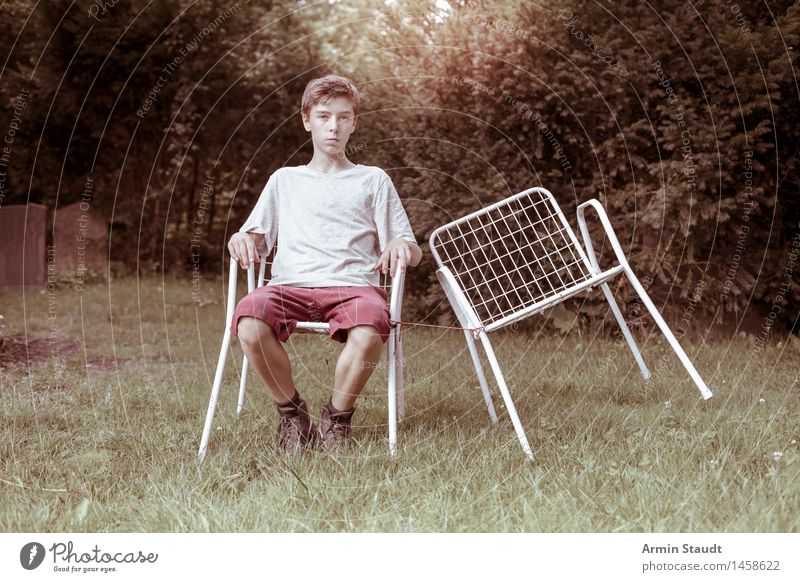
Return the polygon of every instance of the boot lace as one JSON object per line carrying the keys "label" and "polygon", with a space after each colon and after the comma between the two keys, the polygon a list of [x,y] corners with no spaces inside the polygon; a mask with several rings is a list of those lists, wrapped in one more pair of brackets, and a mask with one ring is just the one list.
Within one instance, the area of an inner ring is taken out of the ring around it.
{"label": "boot lace", "polygon": [[284,446],[292,443],[293,440],[298,440],[301,438],[302,430],[302,423],[299,415],[295,416],[281,416],[279,421],[280,429],[280,445]]}
{"label": "boot lace", "polygon": [[341,442],[346,440],[349,436],[351,428],[349,424],[350,423],[342,422],[335,416],[331,415],[330,424],[327,428],[326,433],[332,436],[332,440],[335,442]]}

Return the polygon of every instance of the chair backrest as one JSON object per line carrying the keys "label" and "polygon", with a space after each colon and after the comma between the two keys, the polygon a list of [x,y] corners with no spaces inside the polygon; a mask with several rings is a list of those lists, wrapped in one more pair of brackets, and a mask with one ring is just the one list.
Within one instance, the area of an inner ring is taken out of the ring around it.
{"label": "chair backrest", "polygon": [[585,253],[551,193],[543,188],[532,188],[436,229],[430,237],[430,246],[439,267],[448,267],[483,325],[487,325],[510,316],[569,289],[592,277],[592,270]]}

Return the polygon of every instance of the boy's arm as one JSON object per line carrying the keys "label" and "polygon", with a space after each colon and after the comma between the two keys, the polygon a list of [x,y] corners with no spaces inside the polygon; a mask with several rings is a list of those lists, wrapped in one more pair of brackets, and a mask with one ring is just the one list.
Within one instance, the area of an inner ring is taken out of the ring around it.
{"label": "boy's arm", "polygon": [[238,262],[244,270],[249,264],[260,263],[262,256],[268,254],[268,249],[265,235],[261,233],[251,232],[237,232],[229,239],[228,248],[232,258]]}
{"label": "boy's arm", "polygon": [[415,267],[421,262],[422,252],[416,241],[409,221],[396,190],[389,176],[385,175],[376,193],[375,212],[375,221],[381,253],[380,257],[374,268],[385,273],[389,271],[393,277],[398,272],[405,272],[407,266]]}
{"label": "boy's arm", "polygon": [[266,256],[275,244],[278,226],[277,179],[277,171],[271,175],[260,196],[252,212],[239,231],[232,236],[228,244],[228,249],[232,258],[238,262],[243,269],[254,263],[260,263],[262,256]]}
{"label": "boy's arm", "polygon": [[394,276],[397,272],[404,273],[407,266],[415,267],[420,263],[422,256],[422,251],[418,245],[401,237],[391,240],[382,253],[380,258],[375,267],[375,270],[380,270],[385,274],[389,272]]}
{"label": "boy's arm", "polygon": [[418,266],[421,261],[422,257],[422,251],[420,247],[415,243],[409,243],[412,254],[411,258],[408,264],[409,266],[414,267]]}

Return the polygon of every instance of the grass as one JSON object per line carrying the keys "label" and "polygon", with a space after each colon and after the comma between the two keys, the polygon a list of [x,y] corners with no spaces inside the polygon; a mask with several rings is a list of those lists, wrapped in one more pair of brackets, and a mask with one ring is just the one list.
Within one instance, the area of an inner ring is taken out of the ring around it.
{"label": "grass", "polygon": [[[377,369],[357,406],[354,453],[337,458],[318,452],[290,460],[274,452],[275,412],[256,376],[252,376],[245,413],[235,418],[236,369],[228,369],[206,462],[198,466],[196,455],[222,332],[221,283],[202,285],[201,297],[220,301],[199,307],[192,297],[192,282],[125,279],[76,291],[0,295],[0,307],[9,337],[48,338],[52,323],[60,354],[30,362],[5,363],[0,378],[0,530],[8,532],[121,531],[334,531],[643,532],[658,531],[796,532],[800,528],[799,373],[800,350],[794,341],[756,353],[742,340],[713,344],[685,342],[688,352],[716,395],[705,402],[659,334],[639,334],[644,356],[655,376],[644,383],[621,343],[572,332],[565,339],[502,331],[491,336],[537,459],[531,464],[522,453],[497,391],[493,393],[501,422],[490,424],[460,332],[414,328],[405,333],[408,418],[400,425],[399,457],[388,457],[384,365]],[[315,412],[326,400],[340,344],[316,337],[294,336],[287,345],[295,367],[296,382]]]}

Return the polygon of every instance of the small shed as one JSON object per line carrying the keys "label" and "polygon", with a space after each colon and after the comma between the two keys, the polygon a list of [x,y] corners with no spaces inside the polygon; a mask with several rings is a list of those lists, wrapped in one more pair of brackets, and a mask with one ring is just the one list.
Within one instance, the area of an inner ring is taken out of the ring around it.
{"label": "small shed", "polygon": [[0,279],[0,287],[8,290],[19,291],[29,288],[44,287],[46,275],[46,238],[47,208],[43,205],[31,203],[26,205],[15,205],[0,207]]}

